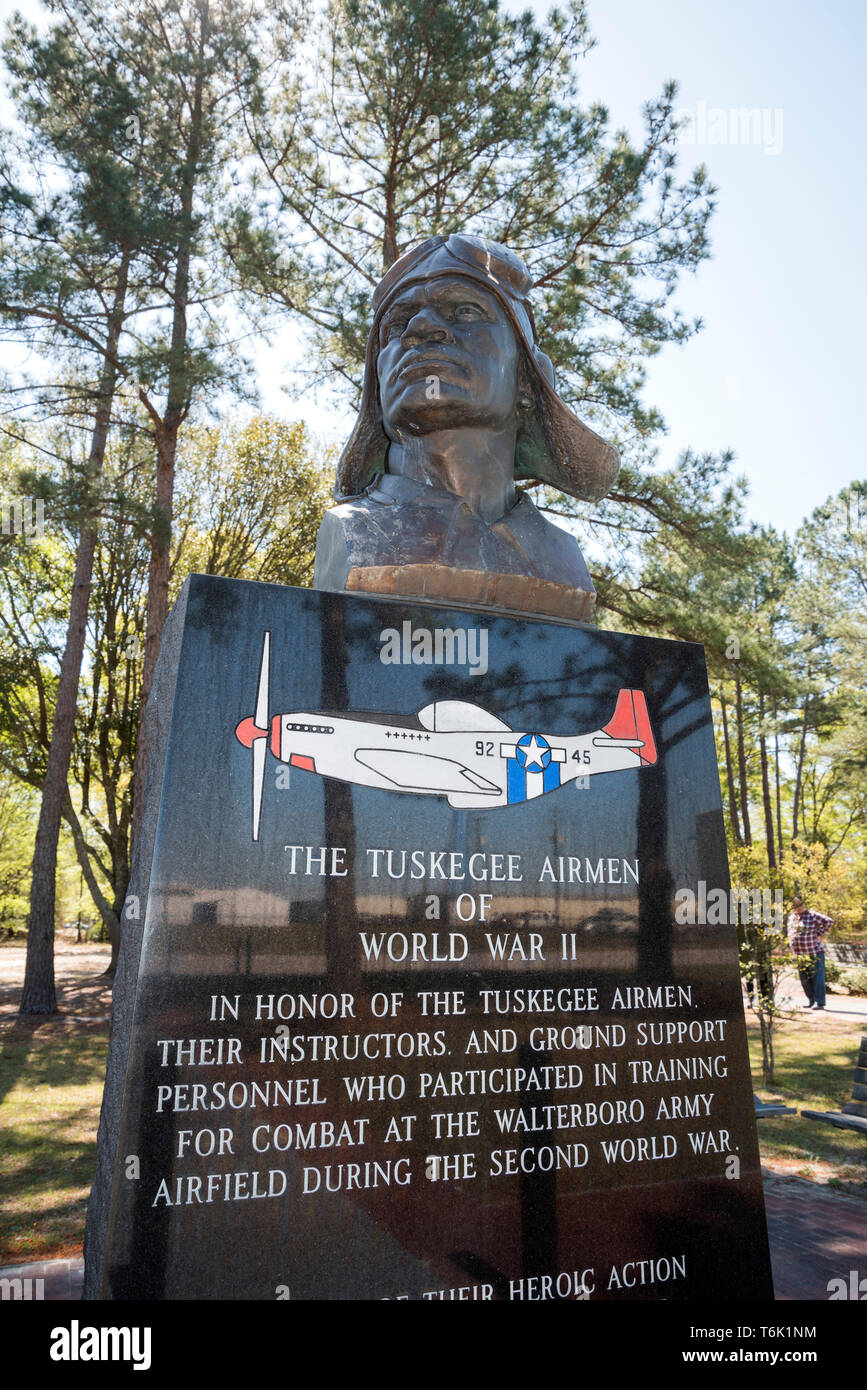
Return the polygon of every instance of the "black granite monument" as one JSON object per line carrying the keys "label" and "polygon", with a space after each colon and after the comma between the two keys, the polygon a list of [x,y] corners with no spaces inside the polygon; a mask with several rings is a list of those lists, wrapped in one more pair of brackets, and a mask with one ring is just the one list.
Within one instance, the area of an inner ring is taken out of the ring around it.
{"label": "black granite monument", "polygon": [[[124,966],[138,981],[120,1120],[101,1136],[102,1171],[89,1219],[88,1294],[117,1299],[427,1299],[468,1300],[769,1298],[772,1294],[734,928],[675,923],[675,890],[727,886],[723,823],[703,654],[699,647],[544,621],[193,576],[183,591],[162,656],[162,700],[174,691],[139,962],[130,930]],[[116,1024],[114,1075],[124,1041]]]}

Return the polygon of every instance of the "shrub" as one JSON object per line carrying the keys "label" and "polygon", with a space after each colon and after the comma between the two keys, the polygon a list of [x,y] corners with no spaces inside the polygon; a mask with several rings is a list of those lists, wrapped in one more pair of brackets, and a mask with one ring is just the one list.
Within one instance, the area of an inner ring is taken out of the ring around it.
{"label": "shrub", "polygon": [[848,967],[843,968],[837,967],[839,971],[840,983],[846,986],[850,993],[856,995],[867,995],[867,964],[862,966]]}

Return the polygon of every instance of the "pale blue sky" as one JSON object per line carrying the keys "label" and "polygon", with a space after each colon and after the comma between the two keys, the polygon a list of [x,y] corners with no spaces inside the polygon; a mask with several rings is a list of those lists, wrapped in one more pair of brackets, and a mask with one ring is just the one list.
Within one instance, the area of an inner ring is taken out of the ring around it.
{"label": "pale blue sky", "polygon": [[[649,366],[646,400],[660,408],[669,426],[659,452],[665,465],[684,447],[716,451],[731,447],[751,486],[750,516],[789,531],[830,493],[867,473],[857,409],[865,377],[864,326],[867,321],[867,283],[862,266],[865,207],[863,156],[867,135],[864,101],[867,13],[863,0],[835,0],[823,7],[803,0],[589,0],[591,22],[598,44],[583,66],[583,101],[599,100],[608,106],[614,127],[640,131],[640,108],[671,76],[681,84],[678,105],[695,113],[706,142],[683,146],[683,168],[704,162],[720,191],[712,231],[713,259],[683,282],[676,301],[687,314],[704,318],[705,330],[683,348],[667,347]],[[296,334],[287,331],[274,346],[256,352],[264,407],[284,415],[305,416],[316,431],[340,443],[352,419],[310,399],[289,400],[280,388]],[[765,112],[766,128],[758,143],[718,143],[720,114],[743,108]],[[37,16],[40,5],[0,0],[0,22],[16,7]],[[548,4],[529,0],[529,7],[544,15]]]}
{"label": "pale blue sky", "polygon": [[[678,106],[696,113],[696,135],[707,143],[683,144],[683,169],[704,161],[719,191],[712,231],[712,259],[683,281],[676,300],[688,317],[702,317],[705,329],[685,346],[665,348],[649,365],[646,400],[660,408],[669,430],[660,443],[660,463],[668,466],[682,449],[736,452],[734,470],[750,480],[749,517],[791,532],[815,506],[856,477],[867,478],[867,464],[855,413],[867,369],[863,340],[867,318],[867,283],[861,265],[866,200],[862,157],[867,138],[863,92],[867,50],[867,7],[862,0],[835,0],[825,9],[802,0],[588,0],[591,25],[598,42],[583,65],[583,101],[599,100],[609,108],[613,127],[640,134],[642,105],[671,77],[679,82]],[[721,144],[714,110],[758,109],[766,123],[760,144]],[[321,432],[342,443],[352,418],[304,401],[304,413]],[[276,384],[283,343],[261,356],[266,404],[283,410]],[[508,1],[507,8],[547,13],[546,0]]]}
{"label": "pale blue sky", "polygon": [[678,105],[704,115],[708,135],[712,108],[766,109],[780,153],[764,154],[761,144],[683,146],[685,168],[703,160],[720,192],[712,230],[713,259],[685,281],[676,301],[690,315],[704,318],[704,331],[684,347],[665,349],[650,365],[646,397],[660,408],[670,428],[660,453],[666,463],[682,448],[735,449],[737,470],[749,477],[753,518],[792,530],[809,510],[855,477],[867,477],[858,403],[864,390],[867,287],[864,271],[865,188],[867,8],[861,0],[833,0],[827,5],[786,0],[590,0],[591,25],[599,43],[584,65],[584,98],[605,102],[615,125],[638,133],[641,106],[671,76],[680,83]]}

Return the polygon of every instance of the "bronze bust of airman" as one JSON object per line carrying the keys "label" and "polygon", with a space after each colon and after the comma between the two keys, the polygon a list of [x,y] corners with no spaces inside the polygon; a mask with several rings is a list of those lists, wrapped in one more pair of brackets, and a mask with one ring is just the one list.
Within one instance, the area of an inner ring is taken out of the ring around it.
{"label": "bronze bust of airman", "polygon": [[517,482],[543,482],[576,497],[592,500],[605,496],[620,465],[616,450],[578,420],[555,391],[552,363],[539,347],[529,297],[533,282],[523,261],[508,249],[478,236],[457,234],[431,238],[399,257],[375,289],[360,414],[339,462],[335,492],[338,505],[326,514],[318,535],[314,583],[317,589],[364,591],[585,619],[591,615],[596,594],[576,539],[543,516]]}

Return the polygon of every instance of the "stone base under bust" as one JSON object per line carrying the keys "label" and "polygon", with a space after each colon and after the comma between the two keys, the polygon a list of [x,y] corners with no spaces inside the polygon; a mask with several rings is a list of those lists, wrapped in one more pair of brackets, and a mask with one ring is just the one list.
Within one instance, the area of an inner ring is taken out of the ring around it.
{"label": "stone base under bust", "polygon": [[388,596],[459,603],[584,622],[591,618],[595,604],[596,593],[530,576],[461,569],[434,563],[354,567],[349,570],[345,585],[346,591],[376,593]]}

